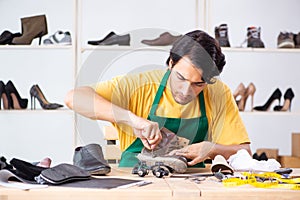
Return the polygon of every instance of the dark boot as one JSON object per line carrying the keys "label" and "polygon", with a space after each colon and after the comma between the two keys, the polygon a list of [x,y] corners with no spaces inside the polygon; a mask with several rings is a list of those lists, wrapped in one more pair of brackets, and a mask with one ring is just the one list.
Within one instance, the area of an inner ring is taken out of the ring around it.
{"label": "dark boot", "polygon": [[259,26],[258,28],[253,26],[247,28],[247,47],[258,48],[263,48],[265,47],[263,41],[261,39],[261,29]]}
{"label": "dark boot", "polygon": [[23,18],[21,19],[22,27],[22,36],[18,37],[15,37],[12,42],[12,44],[21,45],[30,45],[33,39],[35,38],[39,38],[39,44],[41,44],[41,37],[47,34],[48,33],[47,29],[47,25],[46,16],[44,15],[38,15],[40,16],[35,16]]}
{"label": "dark boot", "polygon": [[222,24],[219,26],[215,27],[215,39],[220,43],[218,44],[222,47],[230,47],[230,43],[228,37],[228,28],[227,24]]}
{"label": "dark boot", "polygon": [[96,144],[92,143],[85,146],[81,146],[76,148],[75,151],[73,158],[73,164],[78,167],[89,172],[90,174],[97,175],[103,175],[108,174],[111,170],[111,168],[105,159],[102,151],[102,147],[98,144]]}

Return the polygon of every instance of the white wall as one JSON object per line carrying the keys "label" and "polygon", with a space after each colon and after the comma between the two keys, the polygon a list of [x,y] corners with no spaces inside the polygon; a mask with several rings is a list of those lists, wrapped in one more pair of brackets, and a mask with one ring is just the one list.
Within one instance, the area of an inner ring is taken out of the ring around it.
{"label": "white wall", "polygon": [[[40,84],[48,100],[62,103],[66,92],[71,89],[76,81],[79,85],[90,84],[96,81],[108,79],[113,76],[136,70],[148,69],[150,65],[156,68],[164,67],[168,52],[168,47],[159,47],[154,50],[140,43],[141,39],[149,39],[154,38],[164,31],[169,31],[175,34],[183,34],[197,28],[206,30],[214,37],[214,27],[225,22],[229,27],[229,39],[233,47],[238,46],[245,39],[247,26],[262,26],[262,38],[267,48],[264,50],[224,49],[227,63],[220,78],[234,90],[240,82],[246,84],[253,82],[257,88],[254,98],[254,105],[262,105],[277,87],[284,93],[288,87],[292,87],[296,95],[293,101],[292,112],[275,114],[271,112],[261,113],[245,112],[241,114],[251,138],[253,151],[259,147],[279,148],[281,154],[290,154],[291,143],[289,139],[291,132],[300,132],[298,124],[300,111],[298,74],[300,74],[299,51],[276,51],[277,37],[280,31],[287,31],[300,32],[299,13],[300,1],[294,0],[278,0],[274,1],[244,0],[192,0],[188,1],[180,0],[154,1],[142,0],[113,0],[109,1],[85,0],[45,0],[41,1],[35,0],[0,0],[0,31],[9,30],[13,32],[21,32],[21,17],[46,13],[48,24],[48,34],[44,39],[58,30],[71,31],[73,38],[73,46],[69,48],[36,48],[37,38],[33,42],[33,48],[14,48],[0,47],[1,70],[0,81],[13,80],[22,96],[28,98],[30,86],[35,83]],[[45,151],[31,151],[25,143],[21,152],[12,145],[18,133],[29,132],[28,141],[38,136],[40,145],[55,138],[64,143],[55,146],[55,154],[52,154],[54,161],[71,161],[71,153],[76,145],[97,142],[103,144],[101,128],[103,123],[89,120],[77,116],[74,135],[68,134],[73,131],[73,116],[69,112],[41,113],[41,118],[29,111],[24,113],[12,112],[0,111],[1,137],[6,146],[0,146],[0,151],[3,155],[18,156],[28,160],[39,160],[43,155],[48,156],[52,150],[51,142],[47,143]],[[118,34],[132,33],[132,47],[109,47],[94,49],[87,45],[87,41],[100,39],[113,30]],[[250,99],[246,105],[246,111],[250,111]],[[26,123],[20,123],[22,117]],[[74,77],[74,70],[79,74]],[[77,2],[79,10],[75,10]],[[77,52],[76,56],[74,50],[77,46]],[[43,129],[48,130],[41,134]],[[33,116],[33,120],[28,120]],[[48,138],[50,133],[52,137]]]}

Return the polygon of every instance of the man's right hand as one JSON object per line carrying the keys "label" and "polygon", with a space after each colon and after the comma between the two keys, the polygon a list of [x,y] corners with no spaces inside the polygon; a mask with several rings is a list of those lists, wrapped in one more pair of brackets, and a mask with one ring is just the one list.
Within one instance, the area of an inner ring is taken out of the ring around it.
{"label": "man's right hand", "polygon": [[153,122],[143,118],[137,116],[132,113],[130,115],[130,124],[133,128],[134,134],[138,137],[140,138],[144,145],[147,149],[153,149],[158,145],[162,138],[158,123],[157,122]]}

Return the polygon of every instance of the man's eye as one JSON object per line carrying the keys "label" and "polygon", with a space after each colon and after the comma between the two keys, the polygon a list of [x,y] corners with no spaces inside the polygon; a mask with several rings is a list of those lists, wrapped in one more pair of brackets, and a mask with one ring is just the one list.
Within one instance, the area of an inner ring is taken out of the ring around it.
{"label": "man's eye", "polygon": [[194,83],[195,86],[200,87],[202,87],[206,84],[204,83]]}

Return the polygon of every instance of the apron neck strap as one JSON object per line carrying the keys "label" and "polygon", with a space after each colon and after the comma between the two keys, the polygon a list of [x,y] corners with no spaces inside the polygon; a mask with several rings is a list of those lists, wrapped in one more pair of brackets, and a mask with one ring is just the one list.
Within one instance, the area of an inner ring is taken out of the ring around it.
{"label": "apron neck strap", "polygon": [[150,112],[150,114],[154,115],[159,103],[161,97],[163,93],[165,87],[167,83],[167,81],[171,72],[172,71],[168,69],[166,73],[165,73],[163,78],[161,82],[160,81],[160,85],[154,99]]}

